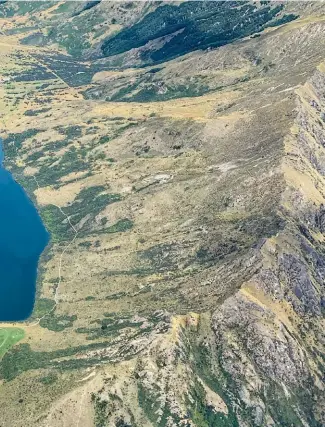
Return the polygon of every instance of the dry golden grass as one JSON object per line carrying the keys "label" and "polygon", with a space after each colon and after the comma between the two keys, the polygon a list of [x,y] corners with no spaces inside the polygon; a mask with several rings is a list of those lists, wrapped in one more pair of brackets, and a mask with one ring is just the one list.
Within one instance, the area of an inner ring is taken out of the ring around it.
{"label": "dry golden grass", "polygon": [[[122,314],[151,313],[157,309],[165,309],[173,313],[188,310],[190,314],[173,316],[170,331],[161,339],[163,348],[177,343],[182,328],[191,327],[194,331],[201,327],[203,312],[217,307],[227,294],[238,292],[240,296],[274,315],[273,320],[261,319],[261,327],[274,336],[280,333],[281,323],[294,333],[298,322],[289,303],[274,301],[253,281],[238,275],[240,262],[249,270],[251,258],[218,259],[208,267],[197,262],[197,253],[202,246],[214,249],[218,243],[231,238],[237,242],[238,231],[232,224],[242,223],[263,211],[265,200],[273,206],[281,205],[293,210],[291,202],[293,191],[301,192],[306,200],[319,204],[324,201],[324,180],[302,158],[297,165],[288,155],[283,161],[284,153],[299,154],[296,137],[300,129],[297,124],[290,129],[292,119],[282,119],[295,103],[288,100],[297,84],[296,79],[278,93],[273,88],[278,83],[281,88],[288,78],[280,71],[271,70],[237,86],[199,97],[148,103],[108,102],[84,99],[81,93],[85,88],[72,88],[59,78],[52,82],[55,95],[37,94],[51,111],[31,117],[24,115],[27,110],[38,110],[42,104],[31,95],[36,83],[15,83],[14,93],[26,96],[15,107],[4,103],[9,90],[5,85],[0,85],[0,104],[7,133],[36,128],[46,130],[23,143],[24,153],[17,160],[17,165],[25,166],[24,173],[29,178],[39,171],[39,164],[27,165],[28,157],[39,149],[44,150],[43,160],[48,158],[52,143],[63,139],[56,126],[82,126],[81,134],[54,154],[61,156],[73,146],[106,156],[89,164],[90,177],[83,172],[70,171],[59,179],[56,186],[48,184],[34,191],[39,208],[52,204],[63,208],[74,201],[82,189],[103,184],[107,192],[121,194],[122,200],[106,207],[93,220],[93,233],[75,239],[63,254],[69,242],[53,244],[49,258],[43,263],[44,271],[40,293],[42,298],[54,299],[54,286],[59,282],[59,265],[61,278],[55,315],[78,315],[72,327],[60,332],[51,331],[29,322],[18,323],[27,332],[23,342],[30,344],[32,350],[45,352],[89,343],[86,333],[77,333],[74,329],[92,327],[94,321],[102,319],[105,312]],[[77,375],[80,382],[72,392],[60,391],[54,403],[46,401],[42,414],[50,416],[37,424],[57,427],[63,423],[60,410],[67,414],[63,421],[70,427],[75,420],[70,414],[76,414],[80,426],[90,426],[94,415],[89,393],[103,386],[106,376],[115,376],[128,383],[136,361],[104,367],[101,372],[80,370]],[[18,45],[18,36],[5,37],[0,36],[1,62],[6,70],[20,71],[32,52],[46,52],[46,49]],[[147,268],[149,261],[143,261],[140,254],[162,244],[179,246],[176,269],[169,265],[164,269],[153,268],[143,275],[137,273],[140,268]],[[276,254],[289,250],[298,243],[284,232],[265,241],[261,251],[263,268],[275,268]],[[224,70],[202,70],[197,73],[213,75],[217,79],[232,79],[245,77],[252,67],[243,60],[238,69],[230,67]],[[133,228],[125,233],[98,233],[100,221],[105,217],[110,225],[125,217],[133,220]],[[116,118],[124,125],[133,122],[137,124],[108,142],[90,149],[91,143],[99,140],[102,135],[114,134]],[[312,21],[308,19],[294,22],[277,30],[271,30],[264,36],[271,37],[273,32],[288,33],[290,29],[303,28]],[[33,374],[23,374],[20,380],[5,386],[3,393],[17,397],[20,381],[29,381]],[[139,71],[130,69],[124,72],[102,72],[95,75],[92,81],[97,82],[119,75],[129,76]],[[137,411],[141,420],[135,384],[130,381],[127,399]],[[225,403],[204,384],[207,396],[221,411],[226,412]],[[297,91],[305,108],[309,108],[305,96],[314,96],[311,87],[305,86]],[[148,154],[134,154],[145,140],[152,147]],[[193,143],[191,131],[181,133],[183,127],[196,125],[197,139]],[[159,133],[164,127],[178,131],[182,136],[165,133],[161,138]],[[281,170],[276,183],[262,179],[276,174]],[[20,63],[11,56],[13,52],[22,54],[24,59]],[[183,143],[180,149],[171,148],[174,139]],[[184,66],[175,61],[170,66],[169,71]],[[274,193],[262,200],[271,185]],[[94,134],[86,131],[96,126]],[[315,182],[323,184],[317,190]],[[312,22],[323,22],[318,18]]]}

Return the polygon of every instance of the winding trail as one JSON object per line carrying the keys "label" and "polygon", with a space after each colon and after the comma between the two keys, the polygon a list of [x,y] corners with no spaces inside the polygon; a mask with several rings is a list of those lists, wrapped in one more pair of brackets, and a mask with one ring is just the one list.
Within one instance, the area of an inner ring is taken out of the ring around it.
{"label": "winding trail", "polygon": [[[58,304],[59,298],[58,300],[59,291],[59,287],[61,283],[62,275],[61,276],[62,263],[63,257],[65,253],[71,245],[72,245],[76,238],[78,233],[72,224],[71,225],[70,218],[65,214],[64,214],[68,220],[68,221],[75,233],[74,237],[72,239],[68,244],[63,250],[60,256],[59,263],[58,271],[59,273],[59,279],[57,284],[55,293],[54,298],[56,304]],[[62,209],[60,208],[59,208],[62,213],[63,213]]]}
{"label": "winding trail", "polygon": [[[58,277],[59,277],[54,297],[55,302],[55,306],[50,310],[52,311],[58,303],[59,287],[61,283],[62,277],[61,271],[62,269],[62,263],[63,257],[65,253],[75,240],[78,234],[78,232],[75,227],[71,222],[70,217],[63,211],[61,207],[52,203],[53,206],[57,207],[61,214],[65,217],[74,233],[74,235],[71,241],[64,248],[60,256],[58,268]],[[33,174],[33,178],[36,183],[38,189],[42,188],[40,187],[36,177]]]}
{"label": "winding trail", "polygon": [[[65,217],[74,233],[74,235],[71,241],[66,245],[61,253],[59,260],[58,269],[58,283],[57,281],[54,297],[55,304],[53,306],[49,311],[32,324],[29,326],[35,326],[44,318],[53,312],[57,306],[59,302],[59,290],[62,279],[62,264],[63,258],[65,253],[73,243],[77,237],[78,233],[78,232],[75,227],[71,222],[70,217],[66,214],[64,212],[60,206],[53,204],[53,206],[57,207],[61,214]],[[36,177],[35,178],[35,175],[32,176],[36,184],[38,189],[42,188],[40,187]]]}

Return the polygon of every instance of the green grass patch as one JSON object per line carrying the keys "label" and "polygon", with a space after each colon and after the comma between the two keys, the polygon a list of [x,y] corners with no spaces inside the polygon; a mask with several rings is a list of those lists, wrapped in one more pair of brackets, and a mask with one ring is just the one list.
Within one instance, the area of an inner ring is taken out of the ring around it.
{"label": "green grass patch", "polygon": [[0,358],[14,345],[22,339],[25,335],[25,333],[23,329],[19,328],[10,327],[6,327],[4,328],[0,328]]}

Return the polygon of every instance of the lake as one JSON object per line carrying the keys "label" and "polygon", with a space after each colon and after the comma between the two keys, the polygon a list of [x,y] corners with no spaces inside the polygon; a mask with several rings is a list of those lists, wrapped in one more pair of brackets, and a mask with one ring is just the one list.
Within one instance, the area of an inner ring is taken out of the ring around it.
{"label": "lake", "polygon": [[35,299],[38,261],[49,240],[49,236],[35,207],[21,186],[15,181],[10,173],[3,168],[3,152],[0,139],[0,261],[0,321],[13,321],[24,320],[31,314]]}

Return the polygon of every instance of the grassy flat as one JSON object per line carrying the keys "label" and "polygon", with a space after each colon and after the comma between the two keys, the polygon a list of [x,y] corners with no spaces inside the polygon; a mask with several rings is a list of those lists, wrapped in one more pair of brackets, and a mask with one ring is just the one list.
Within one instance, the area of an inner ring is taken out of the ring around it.
{"label": "grassy flat", "polygon": [[19,328],[9,327],[5,327],[7,328],[0,328],[0,358],[8,351],[10,347],[14,345],[24,337],[25,333],[23,329]]}

